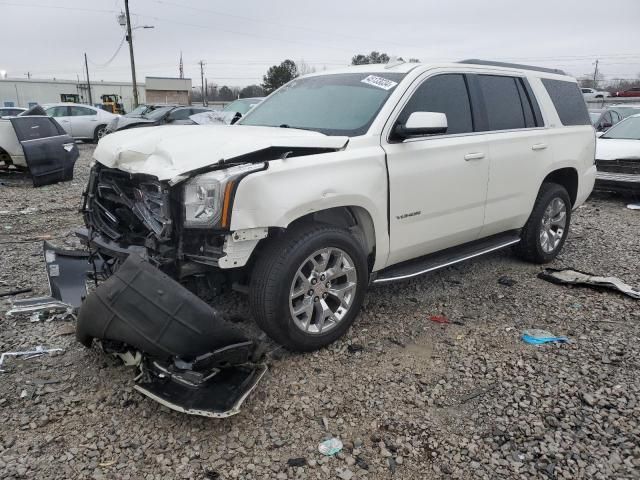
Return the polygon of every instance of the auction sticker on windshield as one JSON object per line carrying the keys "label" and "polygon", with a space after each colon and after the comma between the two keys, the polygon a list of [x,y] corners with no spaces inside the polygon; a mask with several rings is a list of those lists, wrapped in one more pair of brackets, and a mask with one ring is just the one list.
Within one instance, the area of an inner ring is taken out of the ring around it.
{"label": "auction sticker on windshield", "polygon": [[385,90],[389,90],[396,86],[398,83],[384,78],[373,75],[370,75],[367,77],[360,81],[362,82]]}

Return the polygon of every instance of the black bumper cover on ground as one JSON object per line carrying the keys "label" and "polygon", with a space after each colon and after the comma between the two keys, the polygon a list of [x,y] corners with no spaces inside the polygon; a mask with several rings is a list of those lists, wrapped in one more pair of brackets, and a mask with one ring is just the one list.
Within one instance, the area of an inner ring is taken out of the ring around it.
{"label": "black bumper cover on ground", "polygon": [[241,404],[266,371],[266,366],[251,363],[254,347],[254,343],[236,329],[226,324],[210,306],[171,278],[137,255],[130,255],[113,275],[88,295],[79,310],[76,335],[78,340],[87,347],[91,347],[93,339],[98,339],[111,346],[119,345],[123,351],[129,348],[143,353],[143,359],[140,365],[142,374],[135,389],[176,411],[213,417],[225,417],[237,413]]}

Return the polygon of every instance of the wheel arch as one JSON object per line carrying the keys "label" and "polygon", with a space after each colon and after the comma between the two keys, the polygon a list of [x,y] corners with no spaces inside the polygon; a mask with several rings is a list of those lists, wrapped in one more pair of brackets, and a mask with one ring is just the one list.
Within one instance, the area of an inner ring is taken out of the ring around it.
{"label": "wheel arch", "polygon": [[326,224],[341,227],[349,230],[359,241],[367,254],[369,268],[370,272],[375,262],[376,250],[376,231],[372,215],[365,208],[358,206],[340,206],[312,212],[297,218],[290,223],[286,228],[292,228],[298,225],[306,223]]}
{"label": "wheel arch", "polygon": [[578,173],[576,169],[572,167],[567,167],[555,170],[546,175],[542,183],[555,183],[564,187],[568,193],[573,207],[575,204],[577,199],[579,180]]}

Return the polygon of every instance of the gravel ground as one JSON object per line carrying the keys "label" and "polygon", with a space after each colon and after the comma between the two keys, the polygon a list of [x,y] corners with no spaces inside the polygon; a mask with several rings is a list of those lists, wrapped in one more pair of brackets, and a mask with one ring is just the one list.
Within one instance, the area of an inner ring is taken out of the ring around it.
{"label": "gravel ground", "polygon": [[[5,317],[10,301],[0,298],[0,351],[20,350],[37,345],[65,348],[65,354],[8,362],[9,372],[0,374],[0,478],[197,479],[333,478],[356,479],[587,478],[591,479],[640,478],[640,303],[615,292],[553,285],[535,277],[542,267],[526,264],[504,251],[405,283],[371,288],[361,315],[346,337],[322,351],[303,355],[274,350],[268,357],[269,371],[237,416],[223,420],[192,417],[170,411],[133,391],[134,371],[96,350],[89,350],[74,342],[72,320],[31,322],[28,317]],[[93,146],[82,145],[74,182],[33,189],[24,180],[3,176],[0,180],[14,186],[0,186],[0,291],[18,287],[33,287],[35,294],[47,294],[39,239],[50,238],[58,245],[73,245],[69,230],[82,222],[78,210]],[[591,272],[617,276],[633,285],[640,285],[640,212],[626,209],[624,198],[597,196],[575,212],[571,235],[555,267],[568,266]],[[521,342],[519,333],[536,326],[570,338],[569,344],[534,347]],[[251,325],[244,296],[232,294],[225,297],[224,308],[236,321]],[[337,457],[323,457],[317,452],[318,443],[334,435],[346,445]],[[445,315],[451,323],[443,325],[429,320],[432,315]],[[504,275],[517,282],[509,287],[498,282]]]}

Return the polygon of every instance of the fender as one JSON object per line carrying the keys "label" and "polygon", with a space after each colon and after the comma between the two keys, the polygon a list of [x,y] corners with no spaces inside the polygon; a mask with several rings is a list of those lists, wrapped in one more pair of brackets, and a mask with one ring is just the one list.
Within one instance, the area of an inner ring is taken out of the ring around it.
{"label": "fender", "polygon": [[271,161],[267,170],[250,174],[239,183],[234,202],[231,221],[231,230],[270,227],[286,228],[294,221],[308,214],[336,207],[360,207],[368,212],[374,223],[376,246],[376,256],[373,271],[384,267],[389,253],[389,234],[387,224],[387,176],[384,152],[374,138],[355,139],[342,151]]}

